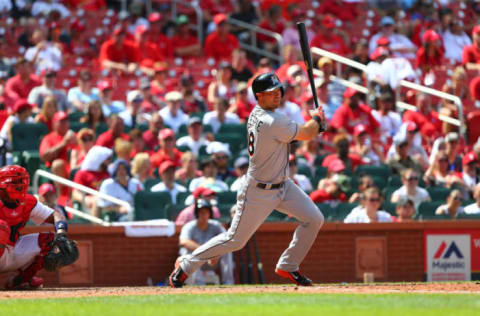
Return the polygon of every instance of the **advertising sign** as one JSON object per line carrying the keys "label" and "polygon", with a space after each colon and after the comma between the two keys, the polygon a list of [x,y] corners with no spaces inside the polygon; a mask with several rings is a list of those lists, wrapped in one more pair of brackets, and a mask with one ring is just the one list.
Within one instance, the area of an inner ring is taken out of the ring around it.
{"label": "advertising sign", "polygon": [[427,281],[466,281],[471,280],[471,238],[470,234],[428,234],[426,237],[426,261]]}

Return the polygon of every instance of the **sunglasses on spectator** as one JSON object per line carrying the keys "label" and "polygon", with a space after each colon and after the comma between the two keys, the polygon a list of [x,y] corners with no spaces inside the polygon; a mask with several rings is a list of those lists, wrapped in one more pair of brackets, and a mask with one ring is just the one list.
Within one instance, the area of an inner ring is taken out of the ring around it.
{"label": "sunglasses on spectator", "polygon": [[380,198],[368,198],[367,200],[370,202],[379,202],[380,200]]}
{"label": "sunglasses on spectator", "polygon": [[84,142],[94,141],[92,140],[94,140],[94,137],[92,136],[84,136],[80,139]]}
{"label": "sunglasses on spectator", "polygon": [[415,181],[419,179],[418,177],[412,176],[413,177],[409,177],[405,180],[410,181]]}
{"label": "sunglasses on spectator", "polygon": [[228,159],[228,156],[224,155],[220,156],[216,156],[215,159],[220,159],[224,160]]}
{"label": "sunglasses on spectator", "polygon": [[441,162],[448,162],[448,159],[446,158],[442,158],[438,160]]}
{"label": "sunglasses on spectator", "polygon": [[461,197],[457,196],[453,198],[455,199],[454,200],[458,201],[462,201],[464,199]]}

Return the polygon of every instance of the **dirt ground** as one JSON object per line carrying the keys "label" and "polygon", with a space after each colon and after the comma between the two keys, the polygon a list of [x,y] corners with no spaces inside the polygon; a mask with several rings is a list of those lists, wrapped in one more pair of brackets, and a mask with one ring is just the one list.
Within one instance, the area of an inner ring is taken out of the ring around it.
{"label": "dirt ground", "polygon": [[0,291],[0,299],[24,298],[29,299],[54,298],[105,296],[148,295],[157,295],[180,294],[186,293],[193,294],[226,294],[249,293],[303,293],[307,294],[326,293],[361,293],[370,294],[393,293],[455,293],[464,294],[471,293],[480,294],[480,282],[461,282],[457,283],[404,283],[384,284],[380,283],[374,284],[343,284],[321,285],[310,287],[282,286],[275,286],[271,285],[265,286],[225,286],[217,287],[213,286],[199,287],[186,287],[179,289],[173,289],[166,287],[127,287],[81,288],[45,288],[34,291]]}

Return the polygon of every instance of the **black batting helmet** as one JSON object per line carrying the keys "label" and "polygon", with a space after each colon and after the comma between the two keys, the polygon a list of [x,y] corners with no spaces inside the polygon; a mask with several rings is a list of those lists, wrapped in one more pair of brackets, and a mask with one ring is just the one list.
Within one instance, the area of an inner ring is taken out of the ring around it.
{"label": "black batting helmet", "polygon": [[272,72],[268,73],[262,74],[256,77],[253,81],[252,85],[252,89],[256,99],[258,99],[257,95],[256,94],[260,92],[265,92],[272,91],[278,88],[281,88],[282,98],[284,94],[284,88],[282,84],[277,75]]}
{"label": "black batting helmet", "polygon": [[210,215],[210,219],[213,219],[213,211],[211,203],[208,200],[204,199],[197,199],[195,203],[195,207],[194,214],[195,212],[195,217],[198,218],[198,213],[200,209],[205,208],[209,209]]}

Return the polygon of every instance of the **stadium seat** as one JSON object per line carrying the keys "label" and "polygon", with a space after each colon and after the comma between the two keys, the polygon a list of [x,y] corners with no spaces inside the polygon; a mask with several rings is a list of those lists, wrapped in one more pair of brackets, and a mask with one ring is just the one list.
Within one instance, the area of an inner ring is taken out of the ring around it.
{"label": "stadium seat", "polygon": [[158,219],[163,219],[167,218],[167,210],[172,204],[170,193],[166,192],[156,192],[140,191],[135,194],[134,199],[134,217],[136,221]]}
{"label": "stadium seat", "polygon": [[395,192],[398,188],[399,187],[386,186],[382,191],[383,194],[386,202],[389,202],[394,191]]}
{"label": "stadium seat", "polygon": [[190,147],[186,145],[181,145],[183,146],[177,146],[176,148],[181,152],[185,152],[190,151]]}
{"label": "stadium seat", "polygon": [[222,124],[219,129],[217,133],[223,133],[227,134],[231,133],[235,134],[242,135],[246,138],[247,132],[246,124]]}
{"label": "stadium seat", "polygon": [[215,140],[224,143],[228,143],[229,145],[230,150],[233,154],[237,154],[243,149],[246,147],[246,139],[243,135],[235,134],[236,133],[222,134],[219,133],[215,134]]}
{"label": "stadium seat", "polygon": [[355,173],[357,175],[367,174],[368,175],[378,177],[382,177],[386,180],[391,174],[391,168],[386,165],[380,165],[376,166],[372,165],[361,165],[356,168]]}
{"label": "stadium seat", "polygon": [[219,204],[235,204],[237,199],[237,192],[226,191],[224,192],[218,192],[217,195],[217,200]]}
{"label": "stadium seat", "polygon": [[42,162],[40,158],[40,154],[39,151],[23,151],[22,155],[24,164],[24,166],[29,174],[31,179],[33,179],[34,173],[35,175],[36,170],[40,169]]}
{"label": "stadium seat", "polygon": [[377,176],[373,175],[371,176],[376,187],[381,188],[385,188],[387,185],[387,177],[381,176]]}
{"label": "stadium seat", "polygon": [[87,123],[77,122],[70,122],[70,129],[74,131],[74,132],[78,132],[79,131],[83,128],[88,128],[88,124]]}
{"label": "stadium seat", "polygon": [[42,123],[17,123],[12,128],[12,151],[16,152],[30,150],[35,151],[39,150],[41,140],[45,135],[49,133],[47,126]]}
{"label": "stadium seat", "polygon": [[427,219],[436,218],[435,212],[438,207],[444,203],[439,201],[435,201],[433,202],[423,202],[419,205],[417,213],[415,216],[415,219],[423,220]]}
{"label": "stadium seat", "polygon": [[313,179],[313,176],[311,170],[309,166],[304,164],[297,164],[297,173],[300,174],[307,176],[309,179]]}
{"label": "stadium seat", "polygon": [[151,191],[151,188],[155,185],[161,182],[162,180],[159,178],[150,178],[146,180],[144,184],[144,190],[147,191]]}
{"label": "stadium seat", "polygon": [[388,179],[387,185],[390,187],[394,187],[398,188],[402,186],[403,185],[402,181],[401,176],[397,175],[391,175]]}
{"label": "stadium seat", "polygon": [[75,122],[79,122],[82,117],[85,116],[85,113],[80,111],[77,111],[73,112],[68,115],[68,120],[69,118],[70,123]]}
{"label": "stadium seat", "polygon": [[95,129],[95,133],[97,136],[97,137],[102,134],[108,130],[108,126],[107,123],[101,122],[103,123],[98,124]]}
{"label": "stadium seat", "polygon": [[[167,219],[171,221],[175,221],[179,214],[186,206],[182,204],[173,204],[175,205],[170,205],[167,209]],[[178,200],[178,195],[177,198]]]}
{"label": "stadium seat", "polygon": [[396,216],[396,203],[384,202],[381,209],[385,210],[387,212],[392,215]]}
{"label": "stadium seat", "polygon": [[353,209],[359,205],[358,203],[339,203],[334,209],[333,215],[331,218],[332,221],[343,221],[345,218],[352,210]]}
{"label": "stadium seat", "polygon": [[223,223],[227,223],[231,221],[231,212],[230,214],[231,207],[235,204],[229,203],[219,203],[217,206],[220,211],[221,216],[218,220]]}
{"label": "stadium seat", "polygon": [[331,221],[334,216],[334,210],[329,204],[325,203],[316,203],[317,207],[319,208],[322,213],[324,217],[325,221]]}
{"label": "stadium seat", "polygon": [[432,201],[446,201],[446,199],[450,193],[451,191],[452,190],[447,188],[441,187],[428,187],[427,190],[430,196]]}
{"label": "stadium seat", "polygon": [[192,193],[188,191],[186,192],[179,192],[177,195],[176,200],[176,204],[181,205],[185,207],[185,201],[189,195],[190,196]]}
{"label": "stadium seat", "polygon": [[467,214],[461,213],[456,216],[457,219],[464,220],[480,220],[480,214]]}

